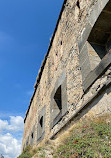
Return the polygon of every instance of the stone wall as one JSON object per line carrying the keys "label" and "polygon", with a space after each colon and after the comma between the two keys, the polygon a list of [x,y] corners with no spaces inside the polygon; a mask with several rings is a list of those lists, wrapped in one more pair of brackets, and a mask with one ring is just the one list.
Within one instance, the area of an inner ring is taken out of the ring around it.
{"label": "stone wall", "polygon": [[[29,106],[24,122],[24,130],[22,148],[23,149],[28,145],[36,145],[52,137],[57,133],[77,114],[88,104],[89,107],[94,105],[95,109],[92,113],[87,116],[92,115],[100,114],[104,112],[107,105],[107,109],[111,109],[111,88],[107,88],[110,82],[110,77],[111,71],[110,66],[111,62],[110,43],[109,37],[111,32],[111,26],[109,23],[109,28],[103,27],[104,30],[106,30],[105,35],[101,36],[101,33],[95,33],[95,37],[92,36],[92,31],[97,30],[98,26],[96,23],[97,21],[102,22],[97,17],[102,17],[103,24],[98,27],[104,26],[104,19],[105,15],[102,16],[103,13],[111,14],[111,0],[65,0],[53,35],[51,41],[49,48],[44,61],[40,70],[35,87],[34,93]],[[100,53],[104,54],[100,61],[100,56],[96,61],[98,50],[98,42],[100,38],[101,40],[99,51]],[[99,90],[103,90],[102,94],[98,97]],[[101,51],[103,47],[105,47],[104,53]],[[104,38],[105,42],[101,44]],[[106,49],[107,44],[109,49]],[[98,98],[95,101],[95,96]],[[104,88],[105,84],[106,86],[105,91]],[[108,93],[106,95],[106,88]],[[107,29],[110,29],[108,33]],[[96,104],[99,108],[96,108]],[[92,104],[92,100],[94,101]]]}

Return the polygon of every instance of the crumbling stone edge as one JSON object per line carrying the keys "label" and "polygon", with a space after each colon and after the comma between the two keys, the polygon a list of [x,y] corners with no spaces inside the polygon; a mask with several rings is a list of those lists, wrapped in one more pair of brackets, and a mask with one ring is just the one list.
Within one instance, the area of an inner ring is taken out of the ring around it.
{"label": "crumbling stone edge", "polygon": [[56,131],[50,138],[51,140],[55,139],[57,134],[62,130],[64,129],[62,128],[65,128],[69,123],[70,125],[71,121],[77,118],[90,104],[103,92],[110,86],[111,86],[111,79],[107,81],[94,95],[87,101],[85,101],[87,102],[82,105],[84,106],[81,106],[81,108],[67,120],[64,124],[65,125],[60,126],[62,127]]}

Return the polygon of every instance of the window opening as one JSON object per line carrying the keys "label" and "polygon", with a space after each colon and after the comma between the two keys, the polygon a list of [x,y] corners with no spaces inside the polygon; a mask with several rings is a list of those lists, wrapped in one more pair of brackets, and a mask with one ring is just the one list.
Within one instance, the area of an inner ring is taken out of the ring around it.
{"label": "window opening", "polygon": [[34,135],[32,132],[31,138],[32,136],[32,140]]}
{"label": "window opening", "polygon": [[61,109],[62,111],[62,106],[61,93],[61,85],[57,90],[54,96],[54,99],[60,111]]}
{"label": "window opening", "polygon": [[79,9],[80,9],[80,4],[79,0],[78,0],[76,4]]}
{"label": "window opening", "polygon": [[40,125],[42,129],[43,126],[43,115],[40,120]]}
{"label": "window opening", "polygon": [[45,106],[44,106],[39,113],[38,119],[37,132],[37,141],[41,141],[44,137],[45,131]]}
{"label": "window opening", "polygon": [[[111,46],[111,11],[109,11],[110,6],[111,8],[111,3],[108,3],[101,13],[91,31],[89,36],[87,40],[83,46],[80,52],[79,59],[80,57],[80,62],[82,75],[83,85],[84,90],[88,90],[87,89],[98,77],[103,70],[105,65],[104,64],[104,63],[108,62],[107,58],[104,58],[106,55],[107,54],[110,52]],[[89,80],[89,77],[89,76],[94,73],[95,73],[95,76]],[[88,80],[90,81],[88,83],[87,80]],[[104,59],[103,61],[103,57]]]}
{"label": "window opening", "polygon": [[51,94],[51,104],[50,111],[51,109],[50,113],[51,111],[50,120],[50,129],[51,129],[57,124],[58,124],[66,113],[67,111],[67,95],[66,80],[67,82],[64,70],[63,72],[59,78],[58,78],[56,82],[53,90]]}
{"label": "window opening", "polygon": [[[111,21],[111,17],[109,13],[103,11],[99,17],[89,36],[88,41],[88,46],[87,44],[88,50],[89,60],[90,62],[91,70],[95,70],[93,69],[96,68],[103,58],[108,52],[109,54],[109,49],[111,46],[111,31],[110,33],[111,27],[111,23],[107,22],[110,21]],[[108,18],[103,18],[106,17]],[[104,10],[106,10],[105,8]]]}

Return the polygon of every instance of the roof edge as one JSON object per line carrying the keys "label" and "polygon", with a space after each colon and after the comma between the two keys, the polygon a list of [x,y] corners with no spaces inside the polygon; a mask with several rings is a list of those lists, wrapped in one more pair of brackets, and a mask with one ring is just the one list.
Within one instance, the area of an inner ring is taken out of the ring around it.
{"label": "roof edge", "polygon": [[35,95],[36,91],[41,79],[44,68],[47,60],[47,58],[49,54],[50,50],[52,46],[53,41],[58,27],[61,17],[65,7],[65,5],[67,1],[68,0],[64,0],[62,7],[60,12],[59,17],[56,24],[55,29],[52,36],[48,49],[44,59],[40,68],[40,70],[37,77],[36,82],[34,86],[34,91],[32,96],[30,102],[28,109],[26,112],[24,120],[24,124],[25,122],[30,109],[31,105],[32,102]]}

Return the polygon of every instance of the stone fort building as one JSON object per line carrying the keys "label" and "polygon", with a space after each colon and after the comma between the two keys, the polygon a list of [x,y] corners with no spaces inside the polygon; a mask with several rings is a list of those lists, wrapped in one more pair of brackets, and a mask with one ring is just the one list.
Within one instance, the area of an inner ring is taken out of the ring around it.
{"label": "stone fort building", "polygon": [[23,136],[22,149],[24,149],[28,145],[37,145],[49,139],[55,139],[58,133],[63,132],[65,128],[70,126],[70,125],[73,120],[73,124],[77,119],[83,119],[85,120],[91,118],[96,117],[105,113],[111,113],[111,0],[64,0],[62,8],[47,52],[44,60],[41,67],[34,87],[34,92],[29,105],[24,121],[24,132]]}

